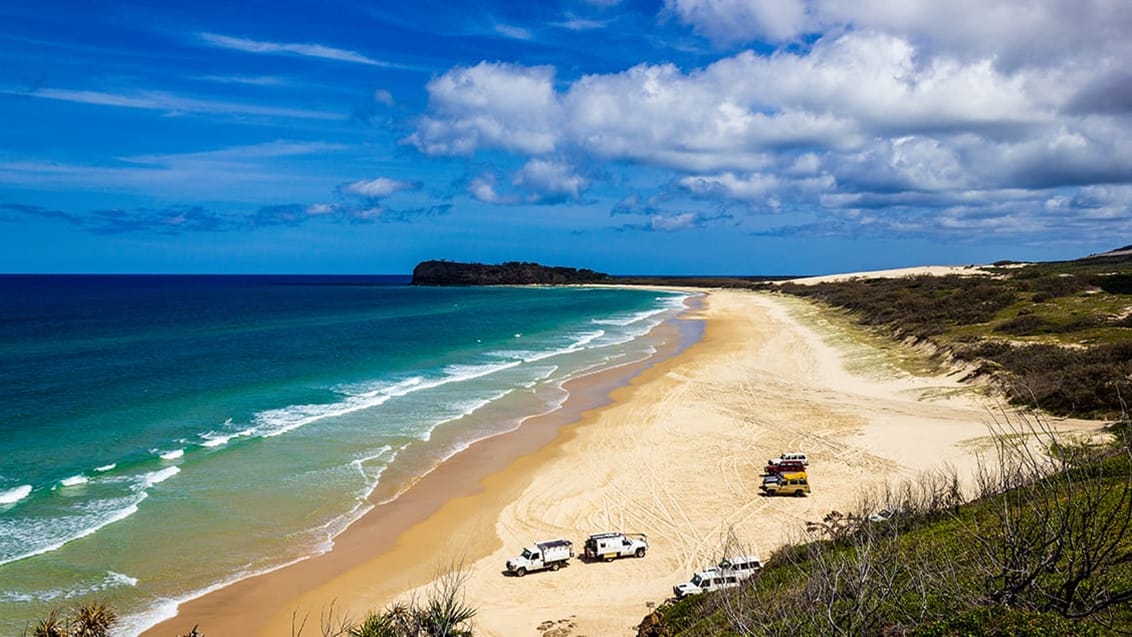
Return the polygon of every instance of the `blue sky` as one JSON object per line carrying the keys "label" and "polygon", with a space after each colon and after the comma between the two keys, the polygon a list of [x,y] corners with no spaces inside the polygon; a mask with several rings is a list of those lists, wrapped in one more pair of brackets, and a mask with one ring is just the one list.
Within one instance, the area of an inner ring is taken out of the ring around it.
{"label": "blue sky", "polygon": [[428,258],[489,262],[528,260],[626,274],[754,274],[823,273],[915,265],[1072,258],[1132,243],[1132,25],[1132,3],[1113,0],[719,0],[387,3],[341,0],[316,3],[274,2],[6,2],[0,11],[0,272],[403,273]]}

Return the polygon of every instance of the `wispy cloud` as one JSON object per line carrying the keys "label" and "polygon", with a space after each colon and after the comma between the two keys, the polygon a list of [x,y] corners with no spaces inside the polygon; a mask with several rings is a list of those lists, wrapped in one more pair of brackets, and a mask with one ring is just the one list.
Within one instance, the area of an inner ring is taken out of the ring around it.
{"label": "wispy cloud", "polygon": [[205,75],[196,77],[197,80],[219,83],[248,85],[255,86],[283,86],[290,83],[283,78],[275,76],[253,76],[231,75]]}
{"label": "wispy cloud", "polygon": [[132,94],[123,94],[100,91],[43,87],[30,90],[0,89],[0,94],[33,96],[37,98],[94,105],[160,111],[171,113],[187,112],[220,115],[239,115],[330,120],[344,119],[344,115],[337,113],[214,100],[199,99],[162,92],[145,91]]}
{"label": "wispy cloud", "polygon": [[318,44],[306,43],[282,43],[254,40],[204,32],[199,34],[200,38],[207,43],[216,47],[242,51],[252,53],[294,55],[376,66],[391,66],[389,63],[371,58],[357,52]]}
{"label": "wispy cloud", "polygon": [[554,24],[559,27],[573,31],[583,31],[603,28],[608,25],[608,21],[603,21],[570,16],[565,20]]}
{"label": "wispy cloud", "polygon": [[321,222],[337,224],[366,224],[380,222],[410,222],[417,218],[447,214],[451,208],[451,203],[404,209],[386,208],[380,205],[326,204],[303,205],[294,203],[264,206],[250,210],[220,211],[202,206],[174,206],[163,208],[120,208],[93,210],[82,213],[74,213],[25,204],[0,204],[0,223],[19,223],[30,217],[71,224],[95,235],[144,234],[166,236],[174,236],[192,233],[253,232],[259,229],[283,226],[297,227],[309,222]]}
{"label": "wispy cloud", "polygon": [[528,41],[534,39],[533,33],[528,29],[511,25],[501,24],[495,24],[495,31],[501,35],[511,39]]}

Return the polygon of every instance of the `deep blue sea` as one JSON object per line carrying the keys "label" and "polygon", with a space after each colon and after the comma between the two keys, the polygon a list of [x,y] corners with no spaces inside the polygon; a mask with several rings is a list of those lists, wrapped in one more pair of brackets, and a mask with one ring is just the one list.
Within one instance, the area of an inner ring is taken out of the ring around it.
{"label": "deep blue sea", "polygon": [[646,359],[656,352],[649,330],[683,310],[685,294],[638,289],[555,287],[428,288],[407,286],[407,277],[261,276],[33,276],[0,276],[0,635],[20,635],[29,621],[50,609],[92,598],[108,600],[126,616],[127,634],[174,613],[177,602],[237,579],[329,549],[333,537],[375,504],[391,499],[420,475],[476,440],[517,428],[524,418],[556,409],[567,398],[564,381],[599,370]]}

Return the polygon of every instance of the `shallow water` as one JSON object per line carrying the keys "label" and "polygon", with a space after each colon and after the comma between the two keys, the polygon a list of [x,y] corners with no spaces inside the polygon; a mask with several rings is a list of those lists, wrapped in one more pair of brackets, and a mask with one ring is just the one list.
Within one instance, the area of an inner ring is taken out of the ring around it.
{"label": "shallow water", "polygon": [[177,601],[230,580],[327,550],[334,535],[371,507],[368,496],[392,497],[406,485],[381,481],[391,463],[403,483],[476,440],[515,428],[524,417],[553,409],[565,399],[564,382],[583,373],[646,358],[653,352],[647,332],[682,309],[685,295],[647,290],[600,288],[414,288],[397,279],[374,277],[0,277],[4,305],[0,333],[0,634],[17,634],[52,607],[94,598],[107,600],[125,614],[134,630],[170,612]]}

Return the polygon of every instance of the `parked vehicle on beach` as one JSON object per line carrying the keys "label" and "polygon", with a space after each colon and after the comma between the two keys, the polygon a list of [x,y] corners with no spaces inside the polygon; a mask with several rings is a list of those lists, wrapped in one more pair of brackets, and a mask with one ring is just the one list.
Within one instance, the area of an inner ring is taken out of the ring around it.
{"label": "parked vehicle on beach", "polygon": [[758,556],[740,555],[725,558],[718,564],[718,568],[724,572],[734,574],[742,580],[746,579],[752,576],[760,570],[762,566],[761,560]]}
{"label": "parked vehicle on beach", "polygon": [[735,574],[726,574],[716,566],[702,571],[697,571],[688,582],[673,585],[673,591],[677,599],[692,595],[715,590],[737,587],[741,581]]}
{"label": "parked vehicle on beach", "polygon": [[767,495],[792,495],[801,497],[811,492],[810,486],[808,482],[808,478],[805,472],[776,474],[765,478],[763,483],[759,488]]}
{"label": "parked vehicle on beach", "polygon": [[751,577],[761,569],[762,563],[758,557],[745,555],[738,555],[722,559],[718,565],[696,572],[689,581],[675,585],[672,590],[678,599],[686,596],[709,591],[735,587]]}
{"label": "parked vehicle on beach", "polygon": [[799,460],[788,460],[770,459],[764,470],[764,475],[777,474],[789,472],[798,472],[805,471],[805,465]]}
{"label": "parked vehicle on beach", "polygon": [[591,535],[584,543],[584,556],[590,560],[600,560],[609,561],[618,557],[634,556],[639,558],[644,557],[648,548],[647,536],[642,533],[635,533],[608,532]]}
{"label": "parked vehicle on beach", "polygon": [[803,465],[808,466],[809,462],[807,455],[803,452],[783,452],[776,458],[768,460],[768,464],[776,464],[785,461],[797,461],[802,463]]}
{"label": "parked vehicle on beach", "polygon": [[536,543],[523,549],[520,555],[507,561],[506,565],[507,571],[519,577],[523,577],[526,573],[548,569],[554,571],[568,564],[569,559],[574,556],[571,541],[563,539],[555,539]]}

